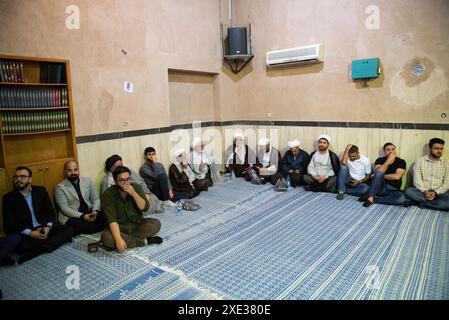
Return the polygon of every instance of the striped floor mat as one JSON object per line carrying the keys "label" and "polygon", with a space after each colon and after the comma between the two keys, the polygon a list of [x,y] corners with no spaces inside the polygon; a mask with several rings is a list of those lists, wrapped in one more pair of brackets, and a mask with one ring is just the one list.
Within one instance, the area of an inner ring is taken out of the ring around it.
{"label": "striped floor mat", "polygon": [[[43,255],[20,266],[4,267],[0,268],[0,286],[6,299],[184,299],[445,299],[449,299],[449,213],[422,209],[375,205],[365,209],[354,197],[348,196],[342,201],[336,200],[334,194],[305,192],[301,187],[282,193],[274,192],[271,185],[258,186],[239,180],[213,187],[195,199],[202,209],[177,215],[174,208],[169,208],[165,213],[153,215],[162,221],[161,235],[165,243],[130,250],[122,255],[112,252],[87,253],[86,244],[96,239],[98,235],[77,237],[74,241],[49,254]],[[73,277],[79,270],[79,288]]]}

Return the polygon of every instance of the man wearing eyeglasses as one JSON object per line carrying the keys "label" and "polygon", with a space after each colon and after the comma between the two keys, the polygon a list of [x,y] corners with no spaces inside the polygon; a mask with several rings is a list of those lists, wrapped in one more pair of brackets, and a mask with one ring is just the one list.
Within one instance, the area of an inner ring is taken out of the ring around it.
{"label": "man wearing eyeglasses", "polygon": [[[145,192],[145,196],[149,202],[149,208],[144,214],[146,217],[148,214],[164,212],[164,207],[162,202],[148,189],[147,185],[142,177],[134,171],[130,169],[130,178],[131,182],[138,184]],[[106,159],[105,164],[105,168],[106,174],[103,178],[100,184],[100,194],[102,194],[110,187],[115,184],[113,177],[113,172],[116,168],[120,166],[124,166],[123,161],[121,155],[115,154]]]}
{"label": "man wearing eyeglasses", "polygon": [[102,236],[103,243],[106,247],[115,248],[120,254],[128,249],[143,246],[146,244],[158,244],[162,243],[162,238],[154,235],[160,230],[161,225],[159,220],[152,218],[143,218],[143,213],[149,208],[149,203],[142,188],[137,184],[131,182],[130,171],[127,167],[119,166],[112,173],[115,184],[108,188],[101,196],[101,206],[108,225]]}
{"label": "man wearing eyeglasses", "polygon": [[19,263],[29,260],[45,252],[51,252],[72,238],[74,231],[71,227],[65,226],[55,223],[54,218],[55,212],[45,187],[31,186],[32,180],[32,171],[26,167],[18,166],[14,178],[14,190],[4,195],[3,200],[3,212],[4,230],[6,234],[12,234],[17,233],[21,234],[21,243],[16,251],[19,255]]}

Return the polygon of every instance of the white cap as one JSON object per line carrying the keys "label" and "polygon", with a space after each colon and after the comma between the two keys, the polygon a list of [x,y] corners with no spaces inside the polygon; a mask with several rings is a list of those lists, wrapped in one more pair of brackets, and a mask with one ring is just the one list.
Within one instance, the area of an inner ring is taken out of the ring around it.
{"label": "white cap", "polygon": [[328,140],[326,141],[329,143],[331,143],[331,139],[329,135],[323,134],[322,134],[318,137],[317,141],[318,141],[322,139]]}
{"label": "white cap", "polygon": [[265,146],[269,144],[270,140],[267,138],[261,138],[260,140],[259,138],[258,145],[261,146]]}
{"label": "white cap", "polygon": [[242,133],[235,133],[234,135],[234,139],[235,139],[239,138],[244,139],[244,137]]}
{"label": "white cap", "polygon": [[300,147],[300,143],[299,140],[295,139],[296,140],[292,140],[288,142],[288,146],[289,148]]}
{"label": "white cap", "polygon": [[173,155],[175,159],[181,155],[181,154],[185,152],[185,149],[181,148],[177,149],[173,152]]}
{"label": "white cap", "polygon": [[192,149],[196,147],[201,141],[201,138],[197,137],[195,138],[194,138],[191,145]]}

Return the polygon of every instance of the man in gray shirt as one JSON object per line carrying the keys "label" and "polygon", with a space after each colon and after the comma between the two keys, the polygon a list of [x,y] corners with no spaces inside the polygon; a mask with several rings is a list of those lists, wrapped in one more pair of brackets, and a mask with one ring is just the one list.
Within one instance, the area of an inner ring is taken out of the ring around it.
{"label": "man in gray shirt", "polygon": [[175,205],[171,200],[173,197],[172,187],[167,175],[166,169],[162,164],[158,162],[157,158],[156,151],[153,147],[147,147],[144,152],[145,163],[141,167],[139,171],[140,176],[143,178],[149,190],[161,200],[166,207]]}

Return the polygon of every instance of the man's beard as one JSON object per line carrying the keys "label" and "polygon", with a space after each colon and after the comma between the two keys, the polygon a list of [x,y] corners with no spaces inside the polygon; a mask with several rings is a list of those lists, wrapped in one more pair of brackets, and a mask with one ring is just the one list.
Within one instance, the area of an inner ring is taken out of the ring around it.
{"label": "man's beard", "polygon": [[74,182],[78,180],[79,178],[79,176],[75,174],[73,174],[69,176],[68,179],[72,182]]}
{"label": "man's beard", "polygon": [[14,189],[18,191],[22,191],[28,187],[28,184],[26,184],[23,186],[18,184],[14,184]]}
{"label": "man's beard", "polygon": [[442,153],[436,154],[435,154],[431,152],[432,157],[437,158],[435,159],[439,159],[442,155]]}
{"label": "man's beard", "polygon": [[327,149],[327,147],[320,146],[317,148],[321,151],[326,151]]}

